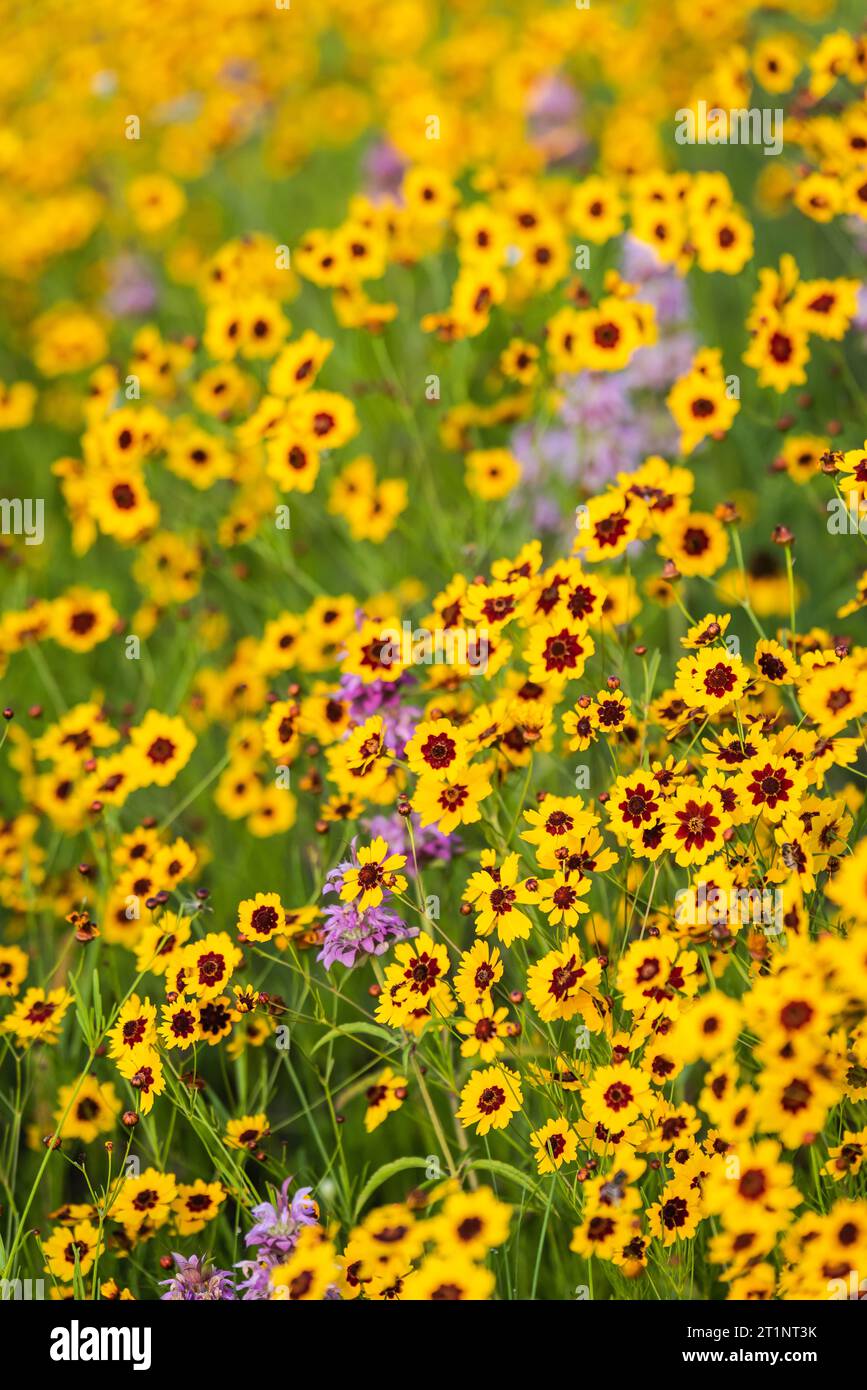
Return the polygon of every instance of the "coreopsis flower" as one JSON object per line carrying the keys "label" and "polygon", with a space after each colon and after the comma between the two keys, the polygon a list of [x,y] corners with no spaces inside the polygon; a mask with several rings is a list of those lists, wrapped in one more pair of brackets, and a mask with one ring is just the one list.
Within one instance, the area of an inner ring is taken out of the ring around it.
{"label": "coreopsis flower", "polygon": [[162,1020],[158,1029],[159,1037],[168,1049],[178,1048],[184,1051],[195,1045],[202,1037],[200,1022],[200,1005],[198,1000],[188,1000],[181,994],[172,1002],[161,1007]]}
{"label": "coreopsis flower", "polygon": [[502,1129],[507,1127],[512,1117],[523,1105],[523,1093],[518,1073],[501,1065],[474,1070],[461,1092],[461,1103],[456,1115],[464,1127],[475,1125],[477,1134],[482,1137],[492,1129]]}
{"label": "coreopsis flower", "polygon": [[658,1202],[649,1207],[647,1213],[648,1227],[652,1235],[661,1240],[664,1247],[690,1239],[695,1234],[703,1215],[702,1196],[696,1187],[684,1183],[676,1179],[663,1189]]}
{"label": "coreopsis flower", "polygon": [[610,736],[615,734],[624,726],[627,721],[631,705],[631,701],[621,689],[613,690],[598,691],[595,704],[595,715],[598,727],[602,734]]}
{"label": "coreopsis flower", "polygon": [[21,985],[26,978],[29,967],[29,959],[27,955],[20,947],[13,945],[0,946],[0,996],[14,996],[19,993]]}
{"label": "coreopsis flower", "polygon": [[259,1146],[264,1138],[270,1133],[270,1126],[267,1116],[263,1111],[254,1115],[246,1115],[237,1119],[229,1120],[226,1127],[225,1143],[229,1148],[251,1151]]}
{"label": "coreopsis flower", "polygon": [[725,1228],[732,1231],[749,1228],[757,1213],[775,1221],[778,1231],[787,1223],[791,1211],[800,1200],[794,1184],[791,1165],[782,1160],[782,1147],[772,1139],[764,1139],[755,1144],[740,1143],[732,1147],[729,1152],[714,1162],[702,1191],[708,1215],[718,1214]]}
{"label": "coreopsis flower", "polygon": [[618,968],[617,984],[622,993],[624,1006],[638,1017],[655,1018],[661,1013],[670,1017],[679,1013],[681,999],[694,995],[700,981],[695,977],[699,966],[698,956],[692,951],[680,949],[678,942],[671,936],[632,942],[621,957]]}
{"label": "coreopsis flower", "polygon": [[860,720],[867,711],[867,699],[865,695],[863,673],[850,658],[806,670],[802,668],[798,688],[798,698],[804,711],[825,737],[832,737],[842,731],[851,720]]}
{"label": "coreopsis flower", "polygon": [[472,875],[465,891],[464,900],[475,907],[477,933],[488,937],[495,929],[502,944],[508,948],[516,938],[527,939],[532,929],[532,921],[519,907],[536,902],[537,892],[534,879],[520,880],[520,858],[517,853],[509,854],[498,868],[493,851],[483,851],[481,869]]}
{"label": "coreopsis flower", "polygon": [[411,653],[404,652],[401,637],[401,627],[397,617],[388,617],[383,621],[365,618],[356,632],[350,633],[345,639],[346,651],[343,668],[366,684],[376,681],[396,682],[403,675]]}
{"label": "coreopsis flower", "polygon": [[240,938],[245,941],[261,943],[271,940],[276,934],[286,932],[286,916],[279,895],[272,893],[265,894],[259,893],[252,899],[245,900],[239,904],[237,925]]}
{"label": "coreopsis flower", "polygon": [[326,754],[331,776],[344,796],[357,797],[363,793],[369,798],[378,794],[384,789],[388,779],[390,751],[386,748],[386,730],[383,716],[374,713],[361,725],[352,731],[345,740],[327,749]]}
{"label": "coreopsis flower", "polygon": [[622,232],[624,210],[622,198],[614,181],[598,176],[589,176],[575,186],[572,192],[567,215],[570,227],[581,236],[596,244],[604,244]]}
{"label": "coreopsis flower", "polygon": [[707,646],[698,651],[694,656],[684,657],[678,664],[675,680],[675,690],[688,705],[698,707],[713,716],[741,700],[748,685],[749,673],[739,656],[731,655],[722,648]]}
{"label": "coreopsis flower", "polygon": [[[231,1033],[237,1015],[228,995],[218,995],[199,1002],[198,1019],[201,1039],[209,1046],[216,1046]],[[186,984],[185,978],[181,983]]]}
{"label": "coreopsis flower", "polygon": [[810,359],[808,331],[791,315],[775,315],[756,328],[747,349],[743,355],[743,361],[757,371],[759,387],[770,388],[781,394],[791,387],[804,384],[806,380],[805,368]]}
{"label": "coreopsis flower", "polygon": [[863,1130],[856,1131],[846,1130],[841,1137],[841,1142],[828,1150],[828,1160],[822,1173],[836,1181],[841,1181],[849,1175],[856,1175],[862,1166],[867,1150],[867,1131]]}
{"label": "coreopsis flower", "polygon": [[225,990],[234,972],[241,963],[242,953],[226,932],[207,933],[200,941],[189,943],[183,950],[183,963],[188,975],[186,989],[203,1001],[211,1000]]}
{"label": "coreopsis flower", "polygon": [[638,771],[616,779],[612,786],[609,801],[605,804],[612,828],[620,836],[629,841],[634,841],[643,830],[653,827],[660,820],[664,799],[657,780],[650,775]]}
{"label": "coreopsis flower", "polygon": [[724,842],[723,836],[726,826],[726,815],[719,793],[712,789],[687,787],[680,787],[665,804],[662,811],[663,829],[662,846],[673,853],[677,863],[682,866],[703,864],[722,849]]}
{"label": "coreopsis flower", "polygon": [[570,1250],[587,1258],[594,1255],[602,1259],[611,1259],[617,1249],[626,1245],[632,1234],[631,1222],[627,1214],[614,1208],[609,1208],[586,1216],[580,1225],[574,1228],[569,1247]]}
{"label": "coreopsis flower", "polygon": [[449,969],[449,960],[446,948],[433,940],[424,930],[410,941],[404,941],[395,946],[393,963],[386,968],[385,976],[387,985],[396,991],[391,1001],[395,1014],[389,1021],[395,1026],[400,1026],[401,1020],[410,1017],[417,1008],[430,1009],[436,1013],[449,1006],[450,994],[445,978]]}
{"label": "coreopsis flower", "polygon": [[188,762],[196,743],[195,737],[181,718],[164,715],[153,709],[148,711],[140,724],[131,730],[130,742],[135,762],[135,769],[141,785],[168,786]]}
{"label": "coreopsis flower", "polygon": [[406,1098],[408,1082],[406,1077],[396,1074],[391,1067],[385,1067],[365,1091],[367,1107],[365,1115],[365,1132],[371,1133],[383,1123],[388,1115],[400,1109]]}
{"label": "coreopsis flower", "polygon": [[499,949],[495,946],[491,946],[487,940],[482,939],[475,941],[471,947],[461,955],[454,982],[455,990],[461,1002],[466,1005],[479,1003],[490,998],[494,988],[503,977],[504,966]]}
{"label": "coreopsis flower", "polygon": [[143,1001],[134,992],[123,1005],[119,1012],[117,1021],[109,1033],[110,1044],[109,1055],[115,1058],[134,1056],[142,1049],[152,1047],[156,1041],[156,1008],[147,997]]}
{"label": "coreopsis flower", "polygon": [[284,766],[292,763],[300,745],[300,732],[298,726],[299,706],[289,701],[277,701],[271,708],[262,728],[262,733],[265,749],[277,763]]}
{"label": "coreopsis flower", "polygon": [[465,485],[471,494],[485,501],[502,499],[516,487],[521,477],[521,465],[512,453],[505,449],[472,450],[466,457]]}
{"label": "coreopsis flower", "polygon": [[149,1114],[153,1106],[155,1097],[163,1093],[165,1089],[165,1082],[160,1055],[154,1047],[144,1046],[129,1053],[125,1053],[117,1059],[118,1070],[136,1093],[136,1107],[145,1115]]}
{"label": "coreopsis flower", "polygon": [[480,1187],[475,1191],[458,1191],[447,1195],[440,1212],[426,1223],[426,1234],[435,1242],[438,1253],[446,1257],[450,1255],[482,1261],[491,1250],[501,1247],[508,1237],[512,1209],[487,1187]]}
{"label": "coreopsis flower", "polygon": [[576,1159],[578,1144],[578,1138],[573,1128],[563,1117],[556,1119],[550,1119],[541,1127],[531,1133],[530,1139],[535,1151],[538,1173],[543,1174],[555,1172],[565,1164],[571,1164]]}
{"label": "coreopsis flower", "polygon": [[538,906],[540,911],[546,915],[552,926],[574,927],[578,920],[579,915],[589,911],[589,904],[584,900],[591,887],[590,879],[578,873],[560,870],[550,878],[543,878],[538,881]]}
{"label": "coreopsis flower", "polygon": [[798,665],[790,651],[774,641],[762,638],[755,646],[754,663],[761,678],[774,685],[786,685],[794,683],[798,675]]}
{"label": "coreopsis flower", "polygon": [[768,1064],[760,1078],[758,1088],[758,1100],[766,1120],[765,1127],[772,1130],[787,1148],[794,1150],[813,1142],[824,1126],[828,1112],[838,1093],[834,1079],[806,1061],[793,1061]]}
{"label": "coreopsis flower", "polygon": [[98,644],[105,641],[119,620],[107,593],[76,585],[52,604],[51,635],[58,644],[71,651],[81,653],[89,652]]}
{"label": "coreopsis flower", "polygon": [[598,824],[598,819],[593,813],[585,808],[582,798],[546,796],[540,807],[524,810],[523,817],[530,827],[523,831],[520,838],[535,846],[536,859],[542,868],[553,869],[561,865],[563,857],[559,852],[564,848],[570,851],[576,848],[582,836]]}
{"label": "coreopsis flower", "polygon": [[417,774],[430,774],[442,776],[466,763],[468,755],[466,742],[460,729],[446,718],[432,721],[423,721],[418,725],[412,738],[406,744],[403,756],[411,771]]}
{"label": "coreopsis flower", "polygon": [[574,549],[586,563],[600,563],[617,558],[639,534],[647,519],[647,507],[638,497],[612,489],[607,492],[591,498],[579,513]]}
{"label": "coreopsis flower", "polygon": [[775,827],[774,836],[778,849],[780,864],[769,871],[769,880],[774,881],[785,881],[795,876],[802,892],[811,892],[815,887],[815,862],[809,837],[805,834],[802,820],[799,816],[790,813]]}
{"label": "coreopsis flower", "polygon": [[461,1055],[470,1058],[477,1057],[484,1062],[491,1062],[505,1050],[505,1039],[515,1031],[507,1022],[508,1011],[506,1007],[496,1008],[489,999],[465,1004],[465,1019],[456,1023],[457,1030],[465,1039],[461,1046]]}
{"label": "coreopsis flower", "polygon": [[727,433],[740,409],[739,397],[729,390],[722,366],[722,356],[719,350],[702,349],[694,358],[690,371],[676,381],[665,401],[680,430],[680,450],[683,455],[690,454],[708,435]]}
{"label": "coreopsis flower", "polygon": [[179,1234],[184,1235],[196,1234],[204,1229],[205,1225],[216,1218],[228,1194],[222,1184],[216,1181],[208,1183],[197,1177],[193,1183],[178,1183],[176,1197],[172,1207],[176,1226]]}
{"label": "coreopsis flower", "polygon": [[299,1231],[293,1251],[285,1261],[270,1269],[268,1298],[279,1301],[316,1301],[325,1297],[330,1286],[337,1282],[338,1268],[335,1249],[319,1226],[307,1225]]}
{"label": "coreopsis flower", "polygon": [[714,991],[711,995],[696,999],[678,1015],[672,1042],[673,1050],[688,1063],[699,1058],[710,1063],[734,1049],[741,1027],[741,1010],[736,1000],[730,999],[719,991]]}
{"label": "coreopsis flower", "polygon": [[561,945],[545,954],[541,959],[530,966],[527,978],[527,996],[545,1023],[555,1019],[570,1019],[579,1014],[588,1030],[599,1031],[602,1023],[601,1012],[596,1008],[597,988],[601,974],[601,966],[597,957],[584,961],[580,939],[570,934],[563,941]]}
{"label": "coreopsis flower", "polygon": [[621,1129],[650,1114],[653,1104],[648,1077],[636,1068],[625,1063],[620,1065],[599,1067],[593,1074],[588,1084],[582,1092],[582,1109],[586,1120],[613,1129]]}
{"label": "coreopsis flower", "polygon": [[381,837],[376,837],[369,846],[362,846],[357,851],[357,861],[343,871],[340,892],[341,902],[356,902],[359,913],[363,914],[367,909],[379,907],[388,893],[403,893],[407,885],[407,879],[397,871],[406,864],[406,855],[391,853],[387,842]]}
{"label": "coreopsis flower", "polygon": [[803,792],[805,779],[802,773],[783,757],[773,755],[769,757],[759,754],[744,765],[734,781],[735,792],[741,804],[749,810],[751,816],[760,816],[772,822],[779,822],[788,814],[796,812]]}
{"label": "coreopsis flower", "polygon": [[711,577],[719,571],[726,562],[729,551],[728,536],[721,522],[708,513],[690,512],[675,518],[663,534],[658,547],[660,554],[673,562],[680,573],[685,576]]}
{"label": "coreopsis flower", "polygon": [[569,738],[568,749],[573,752],[585,751],[593,744],[598,736],[600,729],[596,705],[588,697],[578,701],[573,708],[566,711],[562,719],[563,729]]}
{"label": "coreopsis flower", "polygon": [[434,825],[442,835],[450,836],[458,826],[476,824],[481,818],[480,803],[492,793],[491,766],[487,763],[477,763],[455,767],[441,773],[423,774],[419,777],[411,804],[423,828]]}
{"label": "coreopsis flower", "polygon": [[177,1184],[174,1175],[160,1172],[149,1166],[138,1175],[125,1177],[109,1212],[111,1219],[120,1223],[134,1236],[146,1225],[152,1231],[166,1224],[170,1217],[172,1204],[177,1196]]}
{"label": "coreopsis flower", "polygon": [[46,1272],[63,1283],[73,1283],[77,1272],[82,1278],[88,1275],[100,1251],[102,1240],[99,1228],[89,1220],[78,1222],[71,1228],[64,1226],[55,1227],[42,1246],[47,1259]]}
{"label": "coreopsis flower", "polygon": [[114,1128],[122,1105],[111,1082],[99,1082],[96,1076],[89,1075],[84,1077],[79,1086],[74,1083],[61,1086],[58,1091],[55,1119],[59,1125],[58,1134],[59,1139],[78,1139],[86,1143],[91,1142],[102,1133],[110,1133]]}

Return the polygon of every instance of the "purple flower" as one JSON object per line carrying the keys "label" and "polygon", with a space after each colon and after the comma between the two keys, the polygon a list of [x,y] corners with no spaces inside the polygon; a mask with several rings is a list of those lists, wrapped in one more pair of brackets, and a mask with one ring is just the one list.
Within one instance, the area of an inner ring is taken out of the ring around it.
{"label": "purple flower", "polygon": [[568,162],[573,164],[587,150],[588,140],[581,123],[582,109],[581,97],[561,73],[548,73],[537,80],[529,92],[527,103],[528,128],[531,141],[543,155],[549,164]]}
{"label": "purple flower", "polygon": [[377,203],[389,198],[397,200],[400,194],[403,177],[407,164],[396,148],[387,141],[381,140],[372,145],[367,151],[363,160],[363,172],[365,192],[372,201]]}
{"label": "purple flower", "polygon": [[623,242],[623,275],[638,286],[638,300],[654,305],[659,336],[657,343],[639,349],[625,368],[615,373],[581,372],[560,377],[562,400],[558,418],[542,431],[525,422],[514,430],[510,446],[523,465],[522,485],[509,501],[515,509],[532,502],[535,529],[567,537],[575,523],[571,508],[561,508],[556,500],[560,490],[550,484],[578,485],[585,495],[593,494],[614,480],[618,473],[632,473],[652,453],[672,457],[677,453],[677,432],[664,400],[673,382],[688,370],[695,350],[694,338],[686,326],[689,309],[688,293],[681,275],[660,260],[653,248],[628,235]]}
{"label": "purple flower", "polygon": [[328,971],[337,962],[349,967],[356,965],[360,956],[369,955],[381,956],[396,941],[404,940],[417,935],[417,929],[409,927],[391,910],[382,906],[370,908],[361,916],[353,903],[342,903],[325,909],[326,921],[323,930],[323,945],[317,959],[323,962]]}
{"label": "purple flower", "polygon": [[[383,955],[392,943],[417,935],[417,929],[407,926],[393,910],[385,905],[390,895],[388,888],[383,888],[384,900],[379,906],[360,912],[355,902],[341,902],[327,905],[324,910],[323,945],[317,959],[323,962],[328,970],[337,962],[350,967],[356,964],[361,955]],[[358,866],[354,839],[350,847],[351,859],[336,866],[328,872],[322,894],[340,893],[347,870]]]}
{"label": "purple flower", "polygon": [[172,1278],[160,1282],[168,1287],[168,1291],[160,1297],[162,1301],[234,1301],[236,1292],[233,1276],[229,1271],[218,1269],[208,1262],[201,1263],[198,1256],[185,1257],[177,1253],[172,1254],[176,1268]]}
{"label": "purple flower", "polygon": [[377,680],[367,683],[352,675],[342,675],[335,697],[349,702],[349,717],[358,725],[377,713],[383,718],[385,747],[398,756],[402,755],[407,741],[411,738],[422,711],[411,705],[402,705],[402,700],[407,688],[416,684],[416,678],[405,671],[396,681],[390,682]]}
{"label": "purple flower", "polygon": [[290,1198],[289,1189],[292,1179],[287,1177],[273,1201],[262,1202],[253,1208],[252,1215],[255,1223],[245,1235],[245,1246],[255,1249],[255,1258],[239,1262],[239,1267],[247,1279],[237,1287],[244,1301],[253,1301],[268,1298],[271,1269],[285,1262],[295,1248],[298,1233],[302,1227],[315,1224],[318,1218],[310,1187],[300,1189]]}
{"label": "purple flower", "polygon": [[627,281],[639,284],[642,290],[641,299],[654,304],[657,314],[657,321],[661,327],[673,323],[683,324],[687,318],[689,305],[688,296],[684,280],[673,267],[662,262],[651,245],[627,234],[623,243],[623,275]]}
{"label": "purple flower", "polygon": [[112,261],[108,270],[108,285],[104,302],[107,309],[113,316],[124,317],[152,313],[157,301],[157,288],[145,261],[133,255],[123,254]]}
{"label": "purple flower", "polygon": [[292,1177],[285,1179],[275,1200],[262,1202],[252,1209],[252,1213],[255,1223],[245,1235],[245,1245],[258,1247],[258,1257],[277,1255],[283,1258],[293,1250],[301,1227],[316,1224],[317,1212],[315,1203],[310,1194],[313,1190],[309,1187],[299,1189],[289,1198],[289,1186],[293,1182]]}
{"label": "purple flower", "polygon": [[[464,848],[458,836],[446,836],[434,826],[422,827],[418,815],[414,812],[411,817],[417,860],[420,867],[435,861],[448,862]],[[405,872],[412,874],[414,867],[411,856],[411,849],[406,818],[395,814],[391,816],[377,815],[364,822],[366,828],[372,837],[382,836],[388,843],[393,852],[405,854],[409,857]]]}

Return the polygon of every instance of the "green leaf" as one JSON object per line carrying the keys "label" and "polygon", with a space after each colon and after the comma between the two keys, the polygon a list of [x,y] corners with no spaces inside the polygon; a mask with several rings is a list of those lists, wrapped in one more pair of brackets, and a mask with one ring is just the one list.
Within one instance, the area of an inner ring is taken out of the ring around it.
{"label": "green leaf", "polygon": [[93,1011],[97,1034],[102,1030],[104,1020],[98,971],[94,970],[92,977],[92,987]]}
{"label": "green leaf", "polygon": [[411,1169],[427,1169],[429,1161],[428,1157],[411,1157],[398,1159],[383,1165],[375,1171],[360,1192],[356,1202],[355,1210],[356,1220],[366,1202],[375,1190],[397,1173]]}
{"label": "green leaf", "polygon": [[89,1050],[93,1045],[94,1033],[92,1011],[86,1004],[78,984],[74,977],[69,976],[69,984],[74,997],[75,1009],[81,1032]]}
{"label": "green leaf", "polygon": [[339,1028],[332,1028],[315,1044],[308,1054],[311,1058],[321,1047],[332,1039],[354,1034],[365,1034],[379,1038],[389,1044],[389,1051],[394,1050],[397,1042],[396,1034],[383,1027],[363,1021],[349,1023]]}
{"label": "green leaf", "polygon": [[505,1179],[515,1182],[535,1197],[544,1205],[547,1201],[541,1188],[529,1177],[510,1164],[500,1160],[490,1159],[479,1159],[471,1162],[469,1167],[476,1171],[481,1170],[490,1172]]}

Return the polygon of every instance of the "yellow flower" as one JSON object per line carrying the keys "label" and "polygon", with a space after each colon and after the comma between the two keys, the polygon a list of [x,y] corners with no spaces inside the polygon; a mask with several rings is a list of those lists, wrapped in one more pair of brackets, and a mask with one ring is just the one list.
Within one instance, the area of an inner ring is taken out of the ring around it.
{"label": "yellow flower", "polygon": [[471,494],[487,501],[503,498],[517,486],[521,477],[521,465],[511,452],[506,449],[472,450],[466,457],[465,483]]}
{"label": "yellow flower", "polygon": [[392,1068],[386,1067],[377,1076],[365,1092],[367,1107],[365,1115],[365,1129],[369,1134],[379,1127],[389,1115],[400,1108],[406,1098],[408,1083],[407,1078],[394,1072]]}
{"label": "yellow flower", "polygon": [[130,747],[135,759],[135,766],[142,785],[168,786],[188,762],[196,743],[195,737],[180,717],[165,715],[151,708],[145,715],[141,723],[130,731]]}
{"label": "yellow flower", "polygon": [[113,1220],[121,1223],[131,1232],[135,1234],[145,1225],[152,1230],[165,1225],[171,1213],[171,1207],[177,1196],[177,1184],[173,1174],[160,1172],[151,1166],[136,1176],[125,1177],[109,1213]]}
{"label": "yellow flower", "polygon": [[172,224],[182,213],[186,206],[186,198],[182,188],[172,180],[161,174],[141,176],[133,181],[126,188],[126,199],[138,227],[146,233],[157,233]]}
{"label": "yellow flower", "polygon": [[263,1139],[271,1132],[266,1113],[260,1112],[254,1115],[247,1115],[227,1122],[225,1143],[229,1148],[243,1150],[252,1150],[259,1147]]}
{"label": "yellow flower", "polygon": [[90,1272],[99,1251],[101,1242],[99,1229],[90,1220],[76,1223],[71,1229],[65,1226],[56,1226],[42,1245],[47,1258],[46,1271],[64,1283],[73,1283],[77,1269],[82,1278]]}
{"label": "yellow flower", "polygon": [[192,1184],[181,1183],[177,1184],[177,1195],[172,1205],[172,1209],[178,1234],[184,1236],[195,1234],[204,1229],[205,1225],[219,1215],[220,1209],[228,1194],[222,1184],[216,1181],[207,1183],[201,1179],[196,1179]]}
{"label": "yellow flower", "polygon": [[536,1152],[537,1169],[540,1174],[551,1173],[574,1161],[577,1153],[578,1137],[574,1130],[565,1118],[550,1119],[540,1128],[532,1132],[530,1136],[531,1143]]}
{"label": "yellow flower", "polygon": [[59,1087],[55,1117],[60,1127],[58,1133],[60,1139],[78,1139],[86,1143],[92,1142],[99,1134],[112,1132],[121,1109],[121,1103],[111,1083],[100,1082],[95,1076],[86,1076],[77,1088],[75,1083]]}
{"label": "yellow flower", "polygon": [[492,1129],[505,1129],[513,1116],[523,1105],[523,1094],[518,1073],[503,1066],[498,1065],[474,1071],[462,1090],[457,1115],[464,1127],[475,1125],[477,1134],[482,1137]]}

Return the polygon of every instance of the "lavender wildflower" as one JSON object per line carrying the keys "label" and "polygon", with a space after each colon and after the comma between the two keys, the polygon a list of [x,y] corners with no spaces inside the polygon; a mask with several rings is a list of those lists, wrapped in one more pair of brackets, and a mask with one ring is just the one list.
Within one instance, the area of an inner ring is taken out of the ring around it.
{"label": "lavender wildflower", "polygon": [[234,1301],[236,1292],[233,1276],[229,1271],[217,1269],[208,1261],[201,1262],[198,1256],[186,1257],[174,1252],[172,1256],[176,1267],[175,1272],[169,1280],[160,1281],[169,1288],[161,1297],[161,1301]]}
{"label": "lavender wildflower", "polygon": [[244,1301],[255,1301],[269,1298],[270,1273],[273,1268],[285,1262],[294,1249],[302,1227],[316,1224],[318,1213],[309,1187],[299,1189],[290,1198],[289,1189],[292,1179],[287,1177],[273,1201],[264,1201],[252,1209],[254,1224],[245,1236],[245,1246],[255,1248],[255,1258],[239,1262],[239,1267],[247,1277],[238,1287]]}

